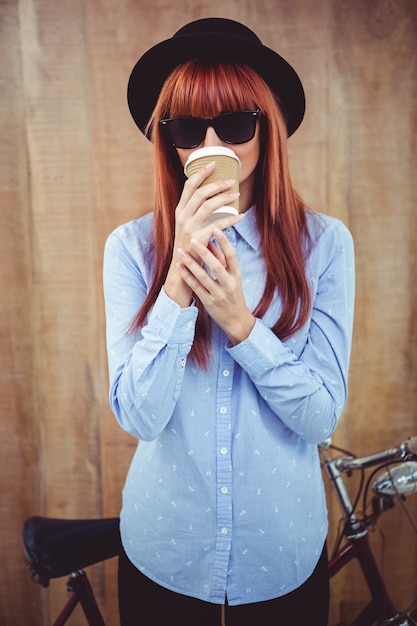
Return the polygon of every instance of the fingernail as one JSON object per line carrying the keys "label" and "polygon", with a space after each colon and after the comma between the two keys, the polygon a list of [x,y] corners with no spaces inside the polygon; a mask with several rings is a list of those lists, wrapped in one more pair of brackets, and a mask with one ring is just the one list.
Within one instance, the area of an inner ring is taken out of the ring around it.
{"label": "fingernail", "polygon": [[187,257],[187,253],[183,250],[180,247],[178,250],[178,254],[181,258],[185,259]]}
{"label": "fingernail", "polygon": [[207,168],[205,169],[209,169],[211,168],[215,165],[215,161],[212,161],[205,166]]}
{"label": "fingernail", "polygon": [[193,247],[197,249],[201,247],[201,243],[197,240],[196,241],[193,237],[193,239],[191,239],[191,243]]}
{"label": "fingernail", "polygon": [[235,183],[235,179],[228,179],[224,181],[226,183],[224,184],[233,185]]}
{"label": "fingernail", "polygon": [[233,192],[235,193],[231,193],[230,196],[231,198],[235,199],[239,197],[240,196],[240,192]]}

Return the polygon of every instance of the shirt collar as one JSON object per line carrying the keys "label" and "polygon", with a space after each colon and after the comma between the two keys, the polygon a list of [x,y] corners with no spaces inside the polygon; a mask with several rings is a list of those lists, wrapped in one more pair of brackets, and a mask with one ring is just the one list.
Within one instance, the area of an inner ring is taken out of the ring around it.
{"label": "shirt collar", "polygon": [[243,219],[234,226],[235,229],[245,242],[256,251],[261,245],[261,240],[258,228],[256,217],[256,206],[254,205],[244,213]]}

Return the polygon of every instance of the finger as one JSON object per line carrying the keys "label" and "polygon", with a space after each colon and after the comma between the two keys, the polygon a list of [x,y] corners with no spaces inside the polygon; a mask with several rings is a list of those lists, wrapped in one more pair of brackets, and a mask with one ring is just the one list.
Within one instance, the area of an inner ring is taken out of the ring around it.
{"label": "finger", "polygon": [[[222,181],[219,177],[219,180],[205,185],[203,183],[213,172],[215,168],[215,163],[213,160],[212,162],[203,167],[186,179],[184,186],[183,193],[184,201],[187,203],[191,198],[197,189],[206,188],[211,194],[212,187],[216,183],[229,183],[229,186],[233,186],[234,182],[230,181]],[[212,192],[212,194],[216,193],[216,187]]]}
{"label": "finger", "polygon": [[234,202],[239,196],[239,192],[231,192],[229,191],[233,184],[232,180],[221,180],[202,186],[194,190],[187,204],[188,213],[194,213],[199,210],[200,215],[206,219],[210,213],[224,205]]}
{"label": "finger", "polygon": [[237,275],[240,271],[240,269],[235,249],[230,242],[223,231],[216,227],[213,231],[213,235],[218,243],[223,254],[225,259],[226,265],[225,265],[232,274]]}
{"label": "finger", "polygon": [[191,246],[197,253],[201,259],[215,276],[218,278],[221,271],[225,269],[225,264],[222,260],[222,257],[214,254],[209,248],[196,239],[192,238],[191,241]]}
{"label": "finger", "polygon": [[193,175],[186,179],[181,195],[180,201],[177,208],[181,210],[185,208],[188,204],[196,190],[200,187],[206,178],[214,171],[215,167],[215,162],[213,161],[208,164],[193,174]]}
{"label": "finger", "polygon": [[194,294],[198,296],[204,304],[208,305],[213,302],[217,282],[208,274],[209,273],[189,257],[188,259],[182,259],[182,262],[176,264],[182,278],[190,288]]}
{"label": "finger", "polygon": [[226,266],[226,263],[225,258],[223,252],[219,249],[220,248],[211,241],[210,240],[207,246],[211,253],[221,262],[223,266]]}
{"label": "finger", "polygon": [[[208,268],[209,256],[221,267],[221,264],[208,249],[208,248],[192,238],[191,243],[193,249],[193,253],[190,253],[181,248],[177,250],[180,261],[191,273],[200,278],[203,274],[207,274],[206,270],[202,268],[202,263],[206,263]],[[200,264],[196,258],[197,255],[201,261]],[[213,260],[211,264],[213,266]],[[194,253],[195,250],[196,256]]]}
{"label": "finger", "polygon": [[224,273],[225,272],[225,268],[221,261],[214,256],[208,249],[208,248],[196,240],[192,240],[193,250],[195,250],[205,266],[204,268],[201,263],[196,261],[192,254],[190,254],[179,248],[178,253],[181,264],[185,266],[189,271],[205,288],[209,292],[211,292],[215,284]]}
{"label": "finger", "polygon": [[196,172],[189,177],[186,181],[184,185],[184,190],[190,190],[190,194],[191,193],[201,186],[205,179],[214,171],[215,167],[215,163],[216,162],[212,161]]}

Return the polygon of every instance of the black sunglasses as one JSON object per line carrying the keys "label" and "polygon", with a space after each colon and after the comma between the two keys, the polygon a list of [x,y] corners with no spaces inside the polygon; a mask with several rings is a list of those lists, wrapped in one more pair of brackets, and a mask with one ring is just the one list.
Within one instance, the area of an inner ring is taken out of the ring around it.
{"label": "black sunglasses", "polygon": [[261,111],[259,109],[252,111],[242,111],[227,113],[211,118],[188,117],[167,119],[161,119],[160,124],[167,133],[170,141],[174,147],[185,149],[190,149],[199,146],[203,141],[208,127],[213,127],[218,137],[224,142],[230,144],[242,144],[248,142],[254,137],[257,119],[261,117]]}

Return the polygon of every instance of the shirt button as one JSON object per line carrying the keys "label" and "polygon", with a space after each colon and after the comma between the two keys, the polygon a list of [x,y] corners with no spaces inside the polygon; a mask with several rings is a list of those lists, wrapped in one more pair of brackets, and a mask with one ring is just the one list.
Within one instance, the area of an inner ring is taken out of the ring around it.
{"label": "shirt button", "polygon": [[230,375],[230,371],[228,369],[224,369],[226,370],[223,370],[223,375],[224,377],[228,377]]}
{"label": "shirt button", "polygon": [[184,367],[185,367],[186,364],[186,360],[185,359],[181,359],[181,366]]}
{"label": "shirt button", "polygon": [[228,451],[229,450],[225,447],[223,447],[220,449],[220,453],[223,455],[226,455]]}
{"label": "shirt button", "polygon": [[227,528],[223,528],[222,527],[221,532],[223,535],[227,535],[228,534],[228,530]]}
{"label": "shirt button", "polygon": [[223,406],[220,409],[220,413],[223,414],[227,413],[227,408]]}
{"label": "shirt button", "polygon": [[192,328],[194,325],[194,324],[190,319],[187,324],[188,328]]}
{"label": "shirt button", "polygon": [[222,494],[227,494],[228,492],[228,488],[226,487],[222,487],[220,490]]}

